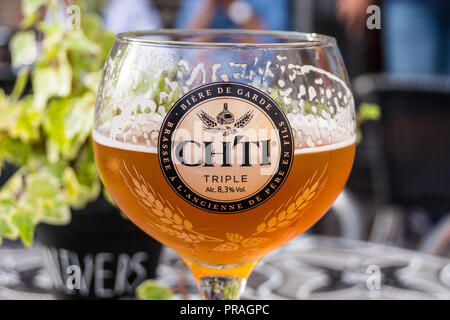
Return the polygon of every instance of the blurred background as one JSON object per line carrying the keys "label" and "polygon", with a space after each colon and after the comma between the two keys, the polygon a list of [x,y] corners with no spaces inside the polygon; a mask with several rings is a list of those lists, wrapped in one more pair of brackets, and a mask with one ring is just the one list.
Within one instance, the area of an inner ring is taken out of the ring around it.
{"label": "blurred background", "polygon": [[[103,193],[93,160],[89,139],[93,106],[99,77],[115,35],[119,32],[165,28],[231,28],[285,30],[322,33],[336,38],[348,70],[358,111],[358,145],[354,166],[346,187],[329,213],[306,234],[262,261],[250,279],[245,298],[292,299],[406,299],[450,299],[450,95],[450,0],[130,0],[72,1],[42,0],[36,1],[0,0],[0,241],[0,299],[109,298],[135,297],[135,288],[146,279],[157,278],[148,286],[162,290],[161,297],[195,297],[195,286],[191,277],[173,252],[161,246],[122,218]],[[73,264],[80,265],[85,275],[90,274],[80,290],[66,288],[66,267]],[[276,257],[283,252],[294,258],[286,263]],[[86,126],[74,125],[86,118]]]}

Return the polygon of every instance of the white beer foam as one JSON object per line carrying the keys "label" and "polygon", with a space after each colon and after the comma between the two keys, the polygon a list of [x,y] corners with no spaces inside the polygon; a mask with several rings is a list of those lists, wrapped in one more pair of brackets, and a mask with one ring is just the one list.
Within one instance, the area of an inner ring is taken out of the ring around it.
{"label": "white beer foam", "polygon": [[132,151],[150,153],[157,153],[157,147],[153,146],[142,145],[127,143],[112,139],[107,137],[100,133],[96,130],[95,129],[92,133],[94,141],[102,145],[113,148]]}
{"label": "white beer foam", "polygon": [[[296,152],[315,152],[314,148],[321,149],[354,143],[356,132],[353,97],[345,81],[330,72],[311,65],[290,64],[289,58],[279,54],[273,62],[254,57],[254,63],[243,64],[236,61],[208,64],[204,62],[195,64],[189,56],[184,60],[177,57],[175,51],[167,49],[142,50],[138,47],[129,48],[123,64],[114,65],[109,58],[103,83],[100,90],[96,115],[96,129],[95,136],[103,135],[105,139],[141,150],[152,150],[156,148],[159,131],[166,113],[165,107],[158,104],[157,99],[175,101],[184,94],[203,84],[220,80],[228,81],[235,74],[235,81],[253,86],[270,95],[278,96],[292,129]],[[138,84],[146,81],[149,76],[155,77],[162,76],[163,72],[169,72],[174,65],[178,67],[175,79],[163,78],[169,88],[155,96],[155,86],[150,86],[145,93],[136,94],[135,89]],[[114,111],[115,115],[110,119],[112,113],[107,110]]]}
{"label": "white beer foam", "polygon": [[[131,151],[150,153],[157,154],[158,152],[156,146],[150,146],[146,145],[123,142],[119,140],[109,138],[104,135],[96,130],[92,133],[94,141],[100,144],[108,147]],[[340,149],[354,144],[357,141],[353,138],[346,141],[341,142],[328,145],[318,146],[314,147],[296,148],[294,154],[304,154],[315,153],[334,150]]]}

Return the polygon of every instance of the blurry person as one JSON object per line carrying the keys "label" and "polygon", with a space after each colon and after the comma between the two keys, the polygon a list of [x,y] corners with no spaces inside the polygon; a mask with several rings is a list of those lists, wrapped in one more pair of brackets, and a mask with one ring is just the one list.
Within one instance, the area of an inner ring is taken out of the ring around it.
{"label": "blurry person", "polygon": [[[103,21],[104,27],[115,33],[150,30],[158,29],[162,28],[162,24],[159,13],[151,0],[108,0],[101,3],[88,2],[88,4],[85,9],[95,12],[103,16]],[[67,13],[64,6],[62,4],[59,8],[59,18],[62,23],[67,19]],[[51,12],[47,11],[46,20],[52,20]],[[65,5],[76,4],[76,1],[65,1]]]}
{"label": "blurry person", "polygon": [[176,25],[179,28],[199,29],[204,28],[215,28],[228,29],[232,28],[253,29],[286,30],[289,28],[289,17],[288,0],[280,0],[275,2],[270,0],[184,0],[180,9],[177,20]]}
{"label": "blurry person", "polygon": [[104,26],[113,32],[117,33],[133,31],[153,30],[161,28],[162,26],[161,20],[158,11],[151,0],[108,0],[103,11],[104,19]]}
{"label": "blurry person", "polygon": [[363,34],[368,16],[367,7],[373,4],[380,4],[383,20],[381,25],[384,66],[385,71],[391,73],[417,73],[450,75],[450,0],[337,0],[336,6],[338,19],[346,25],[347,35],[351,37],[358,37]]}
{"label": "blurry person", "polygon": [[386,71],[394,73],[414,73],[443,74],[450,75],[450,0],[385,0],[384,5],[382,10],[384,19],[382,29],[385,64]]}
{"label": "blurry person", "polygon": [[360,38],[363,34],[366,27],[366,22],[367,16],[366,12],[368,7],[376,2],[375,0],[337,0],[336,5],[336,14],[339,21],[345,24],[346,32],[347,36],[351,39],[356,39]]}

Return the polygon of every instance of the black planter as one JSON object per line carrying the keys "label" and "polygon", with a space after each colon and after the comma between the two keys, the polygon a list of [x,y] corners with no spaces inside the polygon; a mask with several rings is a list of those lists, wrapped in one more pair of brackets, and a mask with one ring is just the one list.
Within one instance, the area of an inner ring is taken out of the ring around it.
{"label": "black planter", "polygon": [[123,297],[134,297],[134,290],[143,280],[155,277],[155,271],[161,251],[161,244],[146,234],[121,215],[118,209],[109,204],[104,198],[100,198],[82,210],[73,210],[71,223],[66,226],[56,226],[44,224],[37,225],[36,233],[37,241],[41,245],[46,268],[49,272],[57,297],[67,299],[115,299]]}

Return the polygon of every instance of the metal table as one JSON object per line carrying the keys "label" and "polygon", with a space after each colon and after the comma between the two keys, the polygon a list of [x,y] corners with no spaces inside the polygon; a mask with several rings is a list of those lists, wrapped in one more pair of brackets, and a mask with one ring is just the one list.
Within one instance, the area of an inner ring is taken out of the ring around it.
{"label": "metal table", "polygon": [[[249,280],[243,299],[450,299],[450,260],[399,248],[350,240],[318,236],[304,235],[266,256],[255,269]],[[53,299],[50,280],[43,266],[39,249],[4,248],[0,249],[0,299]],[[158,281],[173,288],[178,288],[180,259],[173,250],[165,248],[158,269]],[[197,298],[194,279],[188,272],[185,281],[186,290],[190,293],[190,298]],[[176,300],[182,295],[175,295]]]}

